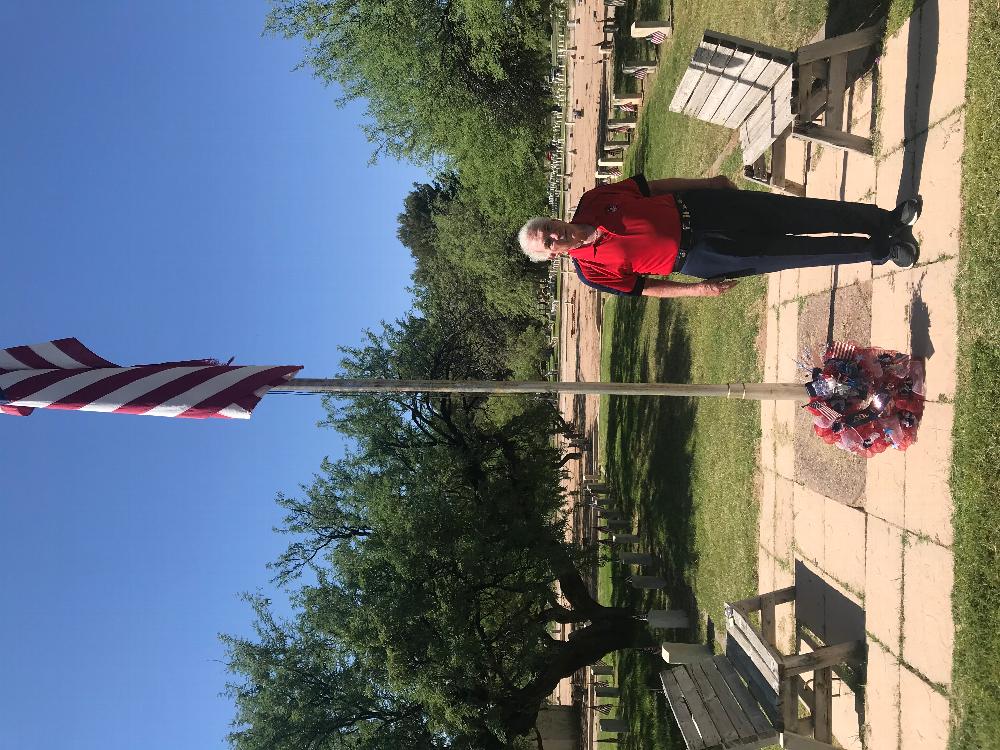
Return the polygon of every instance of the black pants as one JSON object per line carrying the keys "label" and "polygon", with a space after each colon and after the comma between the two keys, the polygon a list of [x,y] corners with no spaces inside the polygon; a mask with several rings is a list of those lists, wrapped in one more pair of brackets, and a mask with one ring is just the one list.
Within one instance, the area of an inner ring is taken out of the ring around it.
{"label": "black pants", "polygon": [[[687,257],[680,272],[702,278],[720,276],[737,277],[796,268],[863,262],[885,263],[893,222],[891,212],[869,204],[787,196],[764,192],[732,190],[697,190],[677,194],[690,214],[691,234]],[[864,236],[808,236],[829,233]]]}

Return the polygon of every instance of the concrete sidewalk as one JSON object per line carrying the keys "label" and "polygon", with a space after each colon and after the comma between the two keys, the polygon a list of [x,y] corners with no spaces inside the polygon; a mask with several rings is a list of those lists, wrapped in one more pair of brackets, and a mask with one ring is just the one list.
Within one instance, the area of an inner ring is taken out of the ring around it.
{"label": "concrete sidewalk", "polygon": [[[830,335],[926,356],[928,404],[916,444],[904,453],[888,451],[865,462],[828,447],[811,434],[810,421],[793,402],[762,402],[760,550],[760,591],[768,591],[798,582],[802,592],[798,618],[817,634],[867,638],[869,649],[867,674],[850,675],[835,688],[833,734],[843,747],[903,750],[934,750],[947,747],[953,635],[951,608],[953,569],[949,478],[955,377],[955,282],[961,218],[960,190],[968,20],[968,0],[930,0],[889,40],[875,71],[848,91],[847,109],[854,133],[875,132],[878,146],[875,158],[828,149],[789,147],[788,175],[794,180],[802,168],[810,196],[872,202],[887,208],[917,193],[924,197],[925,211],[914,232],[922,244],[921,264],[910,270],[862,265],[784,272],[770,277],[767,309],[766,382],[805,380],[795,367],[804,345],[823,345]],[[799,645],[791,617],[784,619],[779,631],[788,647]]]}

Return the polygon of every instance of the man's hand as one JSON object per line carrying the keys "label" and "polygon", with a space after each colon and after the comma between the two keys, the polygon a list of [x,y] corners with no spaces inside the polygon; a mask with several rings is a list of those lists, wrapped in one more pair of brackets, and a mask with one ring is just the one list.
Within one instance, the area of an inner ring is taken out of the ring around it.
{"label": "man's hand", "polygon": [[738,187],[734,184],[730,178],[724,175],[719,175],[709,179],[709,181],[714,189],[727,189],[738,190]]}
{"label": "man's hand", "polygon": [[713,281],[704,281],[695,285],[699,290],[699,296],[713,297],[717,297],[731,289],[738,284],[738,281],[732,280],[715,280]]}

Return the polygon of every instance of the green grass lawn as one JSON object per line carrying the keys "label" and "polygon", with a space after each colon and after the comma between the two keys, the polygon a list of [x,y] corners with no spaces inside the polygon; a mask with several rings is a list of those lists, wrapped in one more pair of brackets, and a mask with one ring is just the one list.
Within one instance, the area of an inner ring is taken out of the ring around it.
{"label": "green grass lawn", "polygon": [[1000,449],[1000,432],[992,415],[1000,387],[1000,328],[996,323],[1000,253],[996,239],[1000,230],[1000,149],[997,145],[996,124],[1000,115],[1000,87],[995,70],[1000,48],[1000,25],[995,0],[971,0],[965,151],[963,162],[963,222],[958,287],[959,334],[958,357],[959,379],[955,408],[952,488],[955,502],[954,527],[955,583],[953,604],[956,628],[953,675],[953,707],[956,717],[950,744],[954,750],[996,747],[1000,737],[1000,629],[996,626],[1000,603],[1000,478],[996,465]]}

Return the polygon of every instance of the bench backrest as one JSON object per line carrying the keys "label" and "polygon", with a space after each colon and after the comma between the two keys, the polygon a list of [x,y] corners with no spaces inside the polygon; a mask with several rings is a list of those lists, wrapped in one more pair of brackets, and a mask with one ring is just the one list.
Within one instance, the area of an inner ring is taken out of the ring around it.
{"label": "bench backrest", "polygon": [[760,747],[773,743],[778,735],[768,718],[751,695],[726,656],[716,656],[712,658],[663,670],[660,674],[663,690],[689,750],[713,750],[725,748]]}
{"label": "bench backrest", "polygon": [[787,72],[789,74],[795,59],[794,53],[736,37],[709,30],[704,35],[670,104],[670,110],[730,128],[737,128],[762,101]]}

